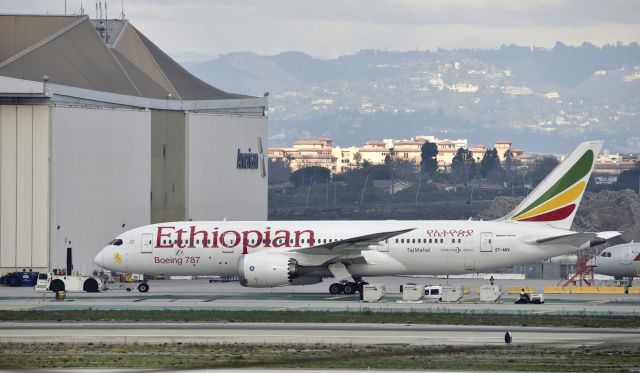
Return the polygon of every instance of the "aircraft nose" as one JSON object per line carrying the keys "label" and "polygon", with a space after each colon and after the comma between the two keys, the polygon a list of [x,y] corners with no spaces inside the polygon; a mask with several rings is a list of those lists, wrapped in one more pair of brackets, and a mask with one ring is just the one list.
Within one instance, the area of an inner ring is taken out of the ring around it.
{"label": "aircraft nose", "polygon": [[96,256],[94,259],[94,263],[98,266],[102,268],[104,268],[104,261],[103,256],[104,250],[101,250]]}

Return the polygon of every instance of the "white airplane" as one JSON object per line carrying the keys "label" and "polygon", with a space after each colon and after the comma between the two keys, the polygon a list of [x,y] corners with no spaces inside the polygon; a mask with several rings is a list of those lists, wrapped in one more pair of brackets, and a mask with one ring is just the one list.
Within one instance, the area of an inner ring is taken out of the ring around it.
{"label": "white airplane", "polygon": [[622,278],[626,277],[631,279],[640,275],[640,243],[627,243],[609,247],[604,250],[597,256],[588,261],[587,265],[592,265],[595,273]]}
{"label": "white airplane", "polygon": [[[248,287],[271,287],[320,283],[323,278],[335,277],[336,282],[328,287],[331,294],[353,294],[362,286],[364,276],[419,275],[448,275],[487,271],[565,254],[602,243],[618,232],[580,233],[571,231],[570,227],[590,176],[594,162],[602,146],[601,140],[581,143],[572,154],[558,166],[509,214],[494,221],[193,221],[152,224],[125,232],[110,242],[95,258],[95,263],[102,268],[116,272],[173,275],[238,275],[242,285]],[[149,290],[145,283],[140,291]]]}

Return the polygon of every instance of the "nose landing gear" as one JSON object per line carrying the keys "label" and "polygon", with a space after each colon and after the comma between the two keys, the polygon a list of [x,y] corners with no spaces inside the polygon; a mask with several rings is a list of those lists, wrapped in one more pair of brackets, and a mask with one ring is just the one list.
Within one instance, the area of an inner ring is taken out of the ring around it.
{"label": "nose landing gear", "polygon": [[147,282],[143,282],[139,284],[138,287],[139,292],[144,293],[148,292],[149,290],[149,286]]}

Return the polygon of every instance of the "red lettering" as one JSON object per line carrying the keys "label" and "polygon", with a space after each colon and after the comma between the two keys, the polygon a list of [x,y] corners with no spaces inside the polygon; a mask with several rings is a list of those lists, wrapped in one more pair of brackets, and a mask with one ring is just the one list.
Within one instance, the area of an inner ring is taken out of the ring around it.
{"label": "red lettering", "polygon": [[177,233],[177,247],[180,248],[185,248],[187,247],[185,243],[183,243],[182,236],[184,233],[188,233],[185,230],[181,229],[176,231]]}
{"label": "red lettering", "polygon": [[[220,236],[220,244],[224,247],[228,248],[232,248],[238,245],[240,241],[240,235],[238,232],[234,231],[224,231]],[[233,235],[233,239],[232,242],[227,243],[226,239],[224,238],[229,234]]]}
{"label": "red lettering", "polygon": [[209,247],[207,242],[208,238],[208,232],[204,231],[196,231],[196,227],[191,225],[190,230],[190,236],[189,234],[190,239],[190,243],[189,247],[191,248],[195,248],[194,244],[195,242],[195,236],[197,235],[201,235],[202,237],[203,246],[204,248],[208,248]]}
{"label": "red lettering", "polygon": [[264,234],[265,242],[265,246],[266,248],[270,247],[271,241],[270,243],[271,239],[270,236],[271,232],[270,231],[270,227],[267,227]]}
{"label": "red lettering", "polygon": [[[248,252],[248,248],[255,248],[259,246],[262,240],[262,234],[260,231],[254,230],[250,230],[246,231],[243,231],[242,234],[243,249],[242,254],[247,254]],[[255,237],[255,244],[251,244],[249,236],[252,235]]]}
{"label": "red lettering", "polygon": [[279,230],[275,232],[275,236],[273,244],[273,247],[290,247],[290,232],[285,230]]}
{"label": "red lettering", "polygon": [[[197,226],[193,225],[186,229],[182,229],[176,230],[176,226],[157,226],[156,239],[156,248],[196,248],[195,244],[201,239],[203,248],[218,248],[221,246],[225,248],[232,248],[241,245],[243,254],[247,254],[250,249],[256,248],[262,246],[266,248],[297,247],[301,247],[303,242],[308,246],[314,246],[315,243],[314,230],[299,230],[295,231],[281,230],[274,231],[272,236],[272,232],[270,227],[266,227],[265,231],[255,230],[247,230],[239,232],[234,230],[220,232],[217,226],[212,231],[202,230],[198,230]],[[438,231],[428,230],[429,235],[440,235]]]}
{"label": "red lettering", "polygon": [[216,228],[214,228],[212,236],[212,248],[218,248],[219,234],[217,226]]}
{"label": "red lettering", "polygon": [[[169,226],[165,227],[159,226],[157,227],[156,242],[156,248],[173,248],[174,246],[171,239],[171,233],[163,233],[164,228],[165,229],[170,229],[174,230],[176,228],[173,226]],[[168,241],[169,243],[167,244],[163,244],[162,241],[162,237],[166,237],[170,239]]]}
{"label": "red lettering", "polygon": [[304,230],[300,231],[295,231],[294,233],[295,247],[301,247],[300,242],[300,240],[303,234],[307,234],[307,242],[309,242],[309,246],[313,246],[314,238],[314,232],[311,230]]}

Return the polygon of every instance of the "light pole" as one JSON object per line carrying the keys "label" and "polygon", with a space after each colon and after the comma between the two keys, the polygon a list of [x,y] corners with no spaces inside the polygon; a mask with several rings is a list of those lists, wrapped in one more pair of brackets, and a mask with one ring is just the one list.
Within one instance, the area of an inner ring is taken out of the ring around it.
{"label": "light pole", "polygon": [[366,188],[368,182],[369,174],[366,177],[361,196],[360,205],[364,204],[363,203],[364,196]]}

